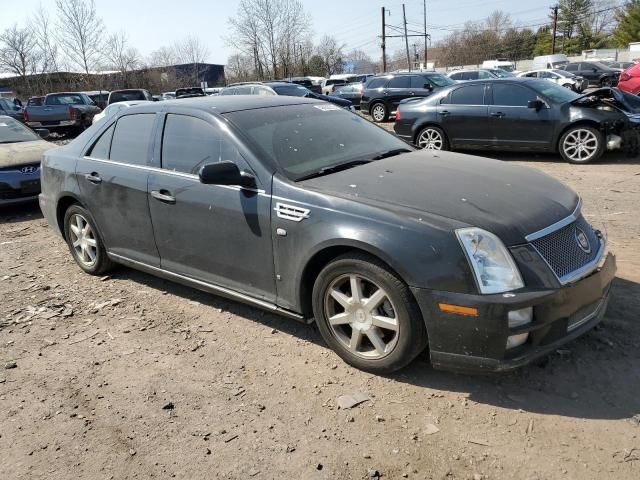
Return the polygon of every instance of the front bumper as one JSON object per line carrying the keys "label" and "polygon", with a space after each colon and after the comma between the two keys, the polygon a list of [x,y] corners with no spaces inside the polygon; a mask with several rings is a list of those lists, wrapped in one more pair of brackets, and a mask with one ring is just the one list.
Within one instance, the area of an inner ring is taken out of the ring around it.
{"label": "front bumper", "polygon": [[[436,368],[471,373],[508,371],[525,365],[552,352],[564,344],[580,336],[597,324],[605,313],[611,284],[616,272],[615,256],[609,253],[601,267],[580,281],[554,290],[536,290],[494,295],[471,295],[412,288],[424,316],[429,338],[430,353],[432,365]],[[522,309],[533,306],[533,321],[522,327],[509,329],[507,316],[509,311]],[[479,316],[472,316],[442,312],[439,308],[440,302],[476,308]],[[507,338],[513,334],[529,333],[527,343],[512,349],[506,349]]]}
{"label": "front bumper", "polygon": [[7,168],[0,171],[0,206],[11,205],[34,201],[40,192],[40,170],[39,166],[31,165],[26,165],[36,169],[32,172],[28,173],[24,173],[20,171],[19,166],[14,169]]}

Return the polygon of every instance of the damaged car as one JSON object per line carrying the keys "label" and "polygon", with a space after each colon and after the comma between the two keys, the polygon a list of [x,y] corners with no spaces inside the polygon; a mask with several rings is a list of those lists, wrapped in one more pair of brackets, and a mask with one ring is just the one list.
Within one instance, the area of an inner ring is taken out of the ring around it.
{"label": "damaged car", "polygon": [[604,315],[616,268],[614,256],[607,252],[605,235],[593,228],[582,214],[580,197],[567,186],[535,169],[457,153],[418,150],[370,122],[335,105],[305,97],[245,95],[186,99],[179,102],[146,103],[126,108],[89,129],[67,145],[47,153],[43,160],[41,208],[50,226],[67,242],[70,254],[85,273],[102,275],[117,263],[302,321],[315,320],[325,342],[350,364],[368,371],[385,374],[401,368],[428,349],[434,367],[467,371],[502,371],[516,368],[553,351],[592,328]]}
{"label": "damaged car", "polygon": [[542,79],[511,78],[469,82],[448,87],[425,99],[406,100],[400,104],[394,129],[397,135],[421,148],[440,150],[485,149],[523,151],[558,152],[567,162],[581,164],[598,160],[605,151],[623,148],[629,151],[637,148],[637,127],[640,121],[637,115],[639,101],[615,88],[605,88],[583,95]]}

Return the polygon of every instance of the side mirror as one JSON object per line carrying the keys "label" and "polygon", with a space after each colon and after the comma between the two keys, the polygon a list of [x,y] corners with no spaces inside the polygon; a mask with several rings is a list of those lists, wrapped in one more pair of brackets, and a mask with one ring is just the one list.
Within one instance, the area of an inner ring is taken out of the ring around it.
{"label": "side mirror", "polygon": [[222,185],[228,185],[239,186],[245,188],[256,188],[256,182],[255,178],[251,173],[244,171],[240,171],[237,165],[231,161],[224,161],[216,163],[206,164],[199,171],[199,176],[201,183],[205,184]]}
{"label": "side mirror", "polygon": [[35,133],[39,135],[41,138],[45,140],[49,138],[50,132],[48,129],[34,129]]}
{"label": "side mirror", "polygon": [[433,86],[429,83],[425,83],[423,86],[423,88],[428,90],[431,91],[433,90]]}
{"label": "side mirror", "polygon": [[542,108],[543,108],[544,104],[541,100],[537,99],[533,100],[529,100],[527,106],[527,107],[532,109],[539,110]]}

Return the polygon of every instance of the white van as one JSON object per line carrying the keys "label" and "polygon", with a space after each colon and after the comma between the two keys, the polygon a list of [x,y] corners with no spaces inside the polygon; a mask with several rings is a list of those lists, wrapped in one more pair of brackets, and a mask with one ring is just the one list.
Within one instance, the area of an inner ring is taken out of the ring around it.
{"label": "white van", "polygon": [[515,72],[515,65],[514,63],[503,58],[504,59],[487,60],[483,61],[482,65],[482,69],[500,69],[509,72]]}
{"label": "white van", "polygon": [[548,55],[538,56],[534,57],[532,70],[545,69],[556,69],[570,63],[570,62],[567,56],[563,54],[555,54],[553,55]]}

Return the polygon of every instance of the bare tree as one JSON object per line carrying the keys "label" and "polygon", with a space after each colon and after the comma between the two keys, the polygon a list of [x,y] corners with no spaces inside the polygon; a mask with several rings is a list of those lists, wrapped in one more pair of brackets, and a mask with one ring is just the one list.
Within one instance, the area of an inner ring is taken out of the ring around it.
{"label": "bare tree", "polygon": [[251,57],[241,54],[233,54],[228,58],[225,71],[225,75],[228,82],[247,81],[251,79],[254,76],[253,71],[253,61]]}
{"label": "bare tree", "polygon": [[339,73],[341,73],[343,69],[344,51],[345,45],[341,44],[333,37],[326,35],[321,39],[317,48],[317,54],[322,58],[325,68],[326,74],[329,75]]}
{"label": "bare tree", "polygon": [[36,44],[40,54],[40,67],[39,69],[41,73],[51,73],[59,71],[59,56],[58,45],[54,38],[53,26],[48,12],[40,5],[36,11],[32,19],[33,32],[36,40]]}
{"label": "bare tree", "polygon": [[356,49],[348,53],[345,57],[345,62],[351,64],[353,69],[353,73],[359,74],[370,73],[374,71],[375,65],[371,57],[362,50]]}
{"label": "bare tree", "polygon": [[104,26],[102,20],[97,14],[94,0],[56,0],[58,18],[57,33],[57,40],[71,62],[82,69],[87,74],[99,63],[101,55],[101,47],[103,42]]}
{"label": "bare tree", "polygon": [[35,72],[38,60],[36,42],[32,28],[28,26],[21,28],[15,24],[0,34],[0,68],[21,77],[24,87],[27,88],[27,76]]}
{"label": "bare tree", "polygon": [[178,58],[174,47],[163,46],[156,50],[151,53],[149,57],[148,62],[151,67],[157,67],[159,68],[172,66],[178,64]]}
{"label": "bare tree", "polygon": [[123,87],[127,89],[129,73],[141,66],[141,57],[137,49],[130,46],[126,32],[120,32],[110,35],[105,43],[105,59],[107,60],[109,67],[119,71],[123,81]]}
{"label": "bare tree", "polygon": [[182,64],[191,64],[192,78],[194,84],[199,83],[200,71],[200,64],[205,63],[206,60],[209,54],[209,50],[201,41],[198,37],[190,35],[175,45],[175,50],[178,62]]}

